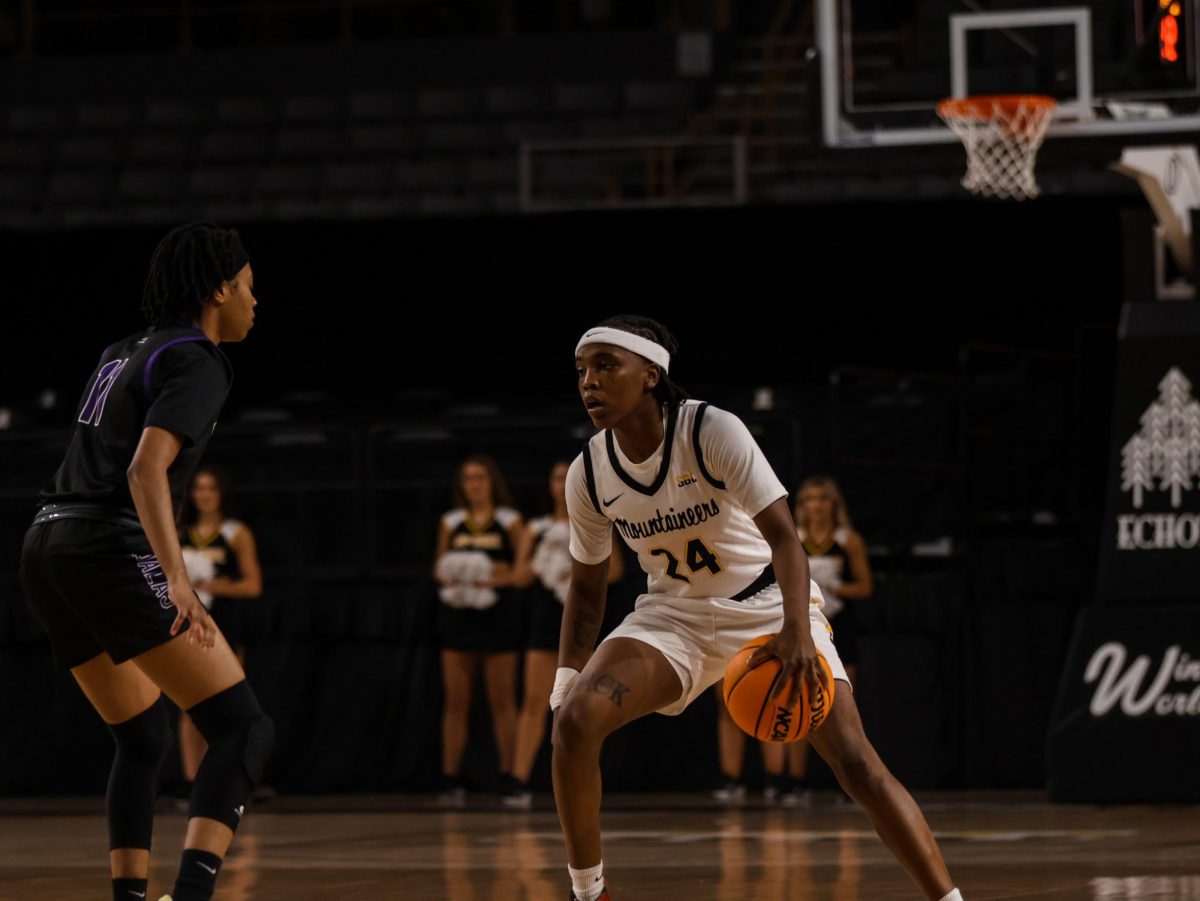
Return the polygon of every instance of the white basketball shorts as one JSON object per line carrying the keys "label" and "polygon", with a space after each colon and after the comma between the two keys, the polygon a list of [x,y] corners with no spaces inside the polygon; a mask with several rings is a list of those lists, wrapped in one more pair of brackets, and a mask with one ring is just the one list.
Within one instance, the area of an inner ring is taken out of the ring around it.
{"label": "white basketball shorts", "polygon": [[[665,715],[678,715],[708,688],[722,678],[728,663],[743,645],[759,635],[780,632],[784,619],[781,589],[775,584],[742,602],[721,598],[687,598],[656,594],[644,594],[639,597],[632,612],[603,641],[630,637],[657,649],[665,656],[678,675],[683,688],[678,700],[656,711]],[[848,676],[835,648],[830,627],[820,608],[821,598],[813,597],[809,610],[811,632],[816,647],[827,660],[834,678],[849,684]]]}

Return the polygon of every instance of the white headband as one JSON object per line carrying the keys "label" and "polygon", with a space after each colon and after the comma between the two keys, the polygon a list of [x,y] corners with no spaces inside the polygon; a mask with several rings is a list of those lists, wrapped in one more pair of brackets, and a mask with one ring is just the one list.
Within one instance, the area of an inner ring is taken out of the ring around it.
{"label": "white headband", "polygon": [[669,370],[670,354],[664,347],[648,339],[624,330],[606,327],[596,327],[588,330],[577,344],[576,356],[584,346],[594,344],[608,344],[617,346],[639,355],[658,365],[665,373]]}

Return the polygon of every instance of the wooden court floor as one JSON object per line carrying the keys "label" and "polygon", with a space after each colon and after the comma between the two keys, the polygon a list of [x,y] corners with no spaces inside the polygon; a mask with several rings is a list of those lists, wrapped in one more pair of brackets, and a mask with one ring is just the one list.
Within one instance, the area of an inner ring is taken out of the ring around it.
{"label": "wooden court floor", "polygon": [[[284,798],[258,808],[242,827],[216,893],[220,901],[443,899],[450,901],[565,901],[568,887],[557,820],[546,797],[531,812],[507,812],[482,795],[463,811],[441,811],[412,796]],[[919,896],[857,809],[822,795],[807,809],[771,809],[752,801],[740,809],[722,809],[700,795],[614,796],[606,799],[606,871],[615,901],[782,899],[913,899]],[[919,797],[966,901],[1001,899],[1200,899],[1200,806],[1053,806],[1035,794],[928,794]],[[109,896],[101,799],[0,799],[0,897],[6,901],[108,900]],[[170,888],[184,823],[181,813],[163,812],[157,821],[150,901]]]}

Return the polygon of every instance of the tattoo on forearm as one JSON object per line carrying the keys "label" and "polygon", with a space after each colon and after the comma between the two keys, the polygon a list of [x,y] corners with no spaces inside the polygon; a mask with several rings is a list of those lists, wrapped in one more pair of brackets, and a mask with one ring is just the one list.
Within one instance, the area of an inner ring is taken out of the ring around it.
{"label": "tattoo on forearm", "polygon": [[590,648],[594,646],[598,631],[600,619],[596,614],[583,611],[578,611],[575,616],[573,623],[573,638],[576,646]]}
{"label": "tattoo on forearm", "polygon": [[606,672],[594,678],[587,686],[588,690],[604,696],[617,706],[622,706],[622,697],[630,690],[628,686],[617,680]]}

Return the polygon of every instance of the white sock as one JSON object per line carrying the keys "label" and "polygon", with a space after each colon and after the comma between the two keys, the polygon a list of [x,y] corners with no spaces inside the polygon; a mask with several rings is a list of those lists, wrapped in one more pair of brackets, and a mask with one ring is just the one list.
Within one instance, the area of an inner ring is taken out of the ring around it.
{"label": "white sock", "polygon": [[940,901],[964,901],[958,889],[954,888],[947,894],[940,899]]}
{"label": "white sock", "polygon": [[603,867],[602,861],[593,867],[584,869],[577,869],[567,866],[571,880],[573,893],[577,901],[596,901],[604,890]]}

